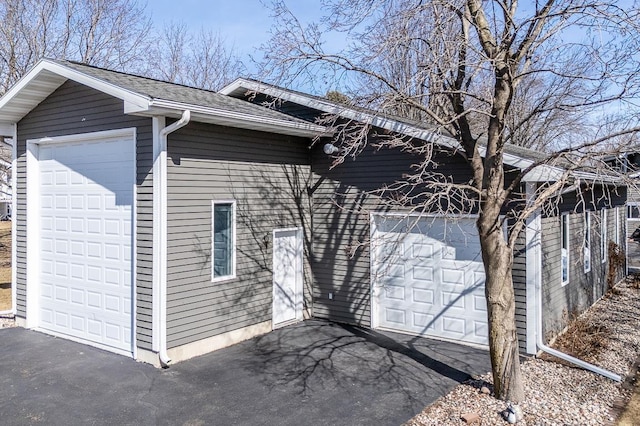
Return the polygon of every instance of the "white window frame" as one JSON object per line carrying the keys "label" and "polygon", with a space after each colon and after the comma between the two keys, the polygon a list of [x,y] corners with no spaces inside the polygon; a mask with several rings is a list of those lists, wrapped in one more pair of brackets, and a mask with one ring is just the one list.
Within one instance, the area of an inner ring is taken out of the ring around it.
{"label": "white window frame", "polygon": [[614,241],[616,245],[620,245],[620,234],[619,207],[615,207],[615,230]]}
{"label": "white window frame", "polygon": [[640,203],[636,202],[628,202],[626,208],[626,218],[629,220],[640,220],[640,216],[638,217],[631,217],[634,215],[629,215],[631,214],[629,213],[634,211],[640,212]]}
{"label": "white window frame", "polygon": [[583,252],[584,258],[583,262],[584,266],[584,272],[587,273],[591,271],[591,215],[589,211],[584,211],[584,248]]}
{"label": "white window frame", "polygon": [[607,209],[602,209],[601,212],[601,227],[600,231],[601,247],[601,263],[606,263],[608,256],[608,218]]}
{"label": "white window frame", "polygon": [[[560,224],[561,254],[560,270],[561,284],[562,286],[566,286],[570,280],[570,236],[569,227],[570,229],[569,220],[570,217],[568,213],[563,213],[560,218],[561,222]],[[563,277],[563,273],[566,264],[566,281]],[[564,243],[566,240],[566,247],[564,247]]]}
{"label": "white window frame", "polygon": [[[218,199],[220,200],[212,200],[211,205],[211,255],[210,259],[211,265],[211,282],[217,282],[231,280],[236,278],[236,241],[237,237],[236,232],[236,201],[232,199],[230,200]],[[215,229],[214,222],[215,206],[221,204],[230,204],[232,212],[232,230],[231,253],[231,274],[222,276],[214,276],[214,251]]]}

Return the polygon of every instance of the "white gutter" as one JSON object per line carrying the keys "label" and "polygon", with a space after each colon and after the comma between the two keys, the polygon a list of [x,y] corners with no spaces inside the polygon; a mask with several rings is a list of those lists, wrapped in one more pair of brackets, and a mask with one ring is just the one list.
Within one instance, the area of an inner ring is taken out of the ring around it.
{"label": "white gutter", "polygon": [[189,123],[192,113],[188,110],[184,110],[180,119],[172,124],[161,129],[159,133],[160,139],[159,155],[157,160],[160,164],[159,171],[159,176],[154,176],[154,182],[157,178],[160,182],[158,194],[154,194],[159,198],[158,202],[161,207],[160,212],[157,218],[159,221],[159,230],[158,247],[153,248],[159,252],[158,284],[159,296],[159,322],[158,326],[159,336],[159,349],[158,354],[162,365],[167,368],[171,361],[167,352],[167,272],[166,268],[167,256],[167,207],[167,138],[169,134],[183,127]]}
{"label": "white gutter", "polygon": [[[528,221],[526,230],[527,238],[526,248],[527,252],[527,289],[535,288],[535,294],[534,298],[536,323],[535,331],[536,337],[535,341],[538,349],[551,355],[608,378],[617,382],[622,382],[621,376],[576,358],[552,348],[548,346],[543,342],[542,323],[542,303],[543,299],[542,294],[542,266],[540,209],[538,209]],[[526,188],[528,203],[534,200],[536,184],[532,183],[528,183]],[[531,261],[532,270],[529,270],[529,258]],[[533,301],[527,299],[527,306]],[[527,314],[527,321],[531,317]]]}
{"label": "white gutter", "polygon": [[16,268],[17,260],[17,227],[16,223],[17,201],[16,197],[17,154],[17,124],[13,123],[12,126],[12,152],[11,175],[12,197],[11,215],[12,239],[11,262],[12,267],[11,280],[11,306],[10,310],[0,311],[0,315],[10,315],[15,316],[17,311],[17,272]]}
{"label": "white gutter", "polygon": [[311,123],[292,121],[270,117],[254,115],[231,110],[194,105],[160,99],[152,99],[149,104],[150,109],[157,108],[171,110],[188,110],[193,114],[201,114],[204,116],[226,120],[240,126],[250,124],[252,129],[258,127],[264,130],[268,130],[280,133],[284,130],[293,135],[305,137],[325,136],[329,136],[333,134],[331,130],[323,126]]}

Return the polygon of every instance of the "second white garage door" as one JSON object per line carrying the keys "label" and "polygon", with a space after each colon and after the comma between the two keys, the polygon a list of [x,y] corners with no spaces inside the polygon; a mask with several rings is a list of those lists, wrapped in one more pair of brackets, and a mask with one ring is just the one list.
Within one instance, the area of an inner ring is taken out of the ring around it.
{"label": "second white garage door", "polygon": [[64,143],[64,139],[40,145],[38,150],[40,221],[40,288],[38,300],[39,328],[83,340],[118,351],[130,352],[132,348],[132,217],[134,178],[134,141],[131,135],[92,140]]}
{"label": "second white garage door", "polygon": [[417,218],[379,215],[374,217],[374,228],[372,236],[372,247],[373,321],[374,327],[483,345],[488,345],[487,311],[484,290],[485,276],[475,222],[472,218],[449,219],[434,217]]}

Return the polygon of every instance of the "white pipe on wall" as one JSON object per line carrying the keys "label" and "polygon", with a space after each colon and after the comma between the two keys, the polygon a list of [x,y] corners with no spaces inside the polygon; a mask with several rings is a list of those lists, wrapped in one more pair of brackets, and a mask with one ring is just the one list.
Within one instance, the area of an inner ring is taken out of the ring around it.
{"label": "white pipe on wall", "polygon": [[167,352],[167,287],[166,267],[167,245],[167,171],[166,167],[167,155],[167,139],[169,134],[183,127],[189,123],[191,115],[190,110],[185,110],[179,120],[163,128],[160,132],[160,156],[159,160],[161,165],[160,170],[160,176],[154,176],[154,179],[160,179],[161,183],[160,197],[161,213],[159,218],[160,222],[160,232],[159,247],[153,248],[160,251],[160,265],[161,263],[159,282],[159,354],[160,361],[164,368],[168,366],[171,360]]}
{"label": "white pipe on wall", "polygon": [[[535,340],[537,348],[542,351],[576,365],[587,370],[594,372],[617,382],[621,382],[622,378],[616,374],[552,348],[543,343],[542,322],[543,315],[542,310],[542,281],[541,224],[541,213],[539,208],[527,222],[527,258],[532,255],[531,264],[531,271],[529,268],[529,259],[527,259],[527,273],[528,289],[535,289],[534,301],[528,300],[528,304],[533,302],[535,306],[535,313],[532,313],[535,318]],[[535,196],[536,188],[535,184],[528,184],[526,189],[528,200],[532,201]],[[562,193],[569,191],[579,187],[579,181]]]}

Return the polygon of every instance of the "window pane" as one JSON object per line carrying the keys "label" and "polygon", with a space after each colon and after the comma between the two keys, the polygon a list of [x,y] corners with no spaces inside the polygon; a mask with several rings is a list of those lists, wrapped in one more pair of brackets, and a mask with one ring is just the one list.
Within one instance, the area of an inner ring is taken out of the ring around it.
{"label": "window pane", "polygon": [[213,271],[214,277],[218,277],[232,275],[232,244],[233,240],[232,211],[232,204],[214,204],[214,215],[213,222],[214,226],[213,257]]}
{"label": "window pane", "polygon": [[565,214],[561,216],[560,233],[561,231],[561,276],[562,284],[565,285],[569,280],[569,229],[568,224],[569,216]]}

